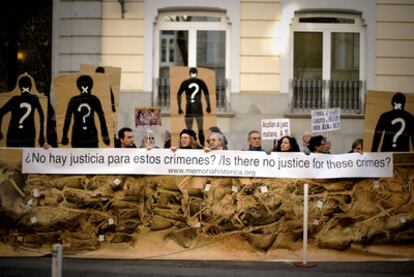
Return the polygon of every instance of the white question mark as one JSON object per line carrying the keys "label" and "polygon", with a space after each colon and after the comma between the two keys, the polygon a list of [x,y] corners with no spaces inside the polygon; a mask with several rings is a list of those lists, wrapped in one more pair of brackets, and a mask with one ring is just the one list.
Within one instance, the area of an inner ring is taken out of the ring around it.
{"label": "white question mark", "polygon": [[[84,125],[86,123],[86,119],[91,113],[91,108],[88,104],[84,103],[83,103],[81,104],[80,104],[78,108],[78,112],[82,112],[81,111],[84,106],[87,110],[87,112],[84,116],[83,114],[82,120]],[[87,129],[87,126],[85,126],[81,127],[85,130]]]}
{"label": "white question mark", "polygon": [[30,104],[25,102],[22,102],[20,105],[21,110],[23,108],[27,109],[26,110],[26,111],[20,119],[19,122],[19,127],[17,128],[22,129],[24,128],[23,123],[24,120],[28,117],[31,112],[32,108]]}
{"label": "white question mark", "polygon": [[213,154],[211,155],[212,161],[213,166],[214,165],[216,158],[217,157]]}
{"label": "white question mark", "polygon": [[191,103],[194,103],[195,102],[194,98],[197,93],[198,93],[199,89],[199,85],[196,83],[192,83],[188,86],[191,90],[191,88],[195,87],[195,89],[193,93],[191,95]]}
{"label": "white question mark", "polygon": [[404,119],[400,118],[396,118],[390,122],[394,125],[399,122],[400,124],[401,122],[401,126],[397,133],[396,132],[393,138],[393,142],[392,147],[397,147],[396,140],[397,142],[398,137],[402,134],[405,129],[406,124]]}

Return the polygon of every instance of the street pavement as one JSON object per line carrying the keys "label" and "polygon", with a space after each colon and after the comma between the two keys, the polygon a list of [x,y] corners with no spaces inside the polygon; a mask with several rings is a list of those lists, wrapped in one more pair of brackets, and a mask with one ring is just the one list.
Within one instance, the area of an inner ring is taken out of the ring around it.
{"label": "street pavement", "polygon": [[[408,276],[414,276],[414,261],[365,262],[325,262],[309,263],[310,267],[305,267],[285,262],[262,262],[228,261],[174,260],[119,260],[97,259],[80,259],[64,258],[62,277],[85,276],[89,277],[130,276],[201,276],[225,277],[230,276],[244,277],[279,276],[293,276],[297,277],[306,276],[324,277],[329,276],[339,277],[370,276],[389,277]],[[17,276],[51,276],[51,257],[2,257],[0,261],[0,276],[6,276],[10,277]]]}

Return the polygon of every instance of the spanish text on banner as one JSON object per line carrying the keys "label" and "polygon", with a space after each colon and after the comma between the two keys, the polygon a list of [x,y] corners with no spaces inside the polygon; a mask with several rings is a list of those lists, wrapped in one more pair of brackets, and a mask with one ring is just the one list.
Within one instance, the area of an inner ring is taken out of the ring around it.
{"label": "spanish text on banner", "polygon": [[289,153],[238,151],[219,151],[205,152],[201,150],[178,149],[175,153],[169,149],[116,149],[112,148],[96,149],[60,149],[56,148],[48,150],[40,148],[27,148],[23,150],[22,165],[23,173],[60,174],[122,174],[167,175],[220,176],[249,177],[284,178],[321,178],[319,179],[358,177],[370,178],[391,177],[393,166],[392,153],[356,153],[336,155],[320,154]]}

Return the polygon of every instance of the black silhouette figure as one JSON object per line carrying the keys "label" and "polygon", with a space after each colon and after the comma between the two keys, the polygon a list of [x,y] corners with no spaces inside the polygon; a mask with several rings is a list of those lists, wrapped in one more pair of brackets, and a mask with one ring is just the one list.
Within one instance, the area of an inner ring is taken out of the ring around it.
{"label": "black silhouette figure", "polygon": [[177,94],[178,112],[180,114],[184,113],[181,107],[181,96],[184,91],[186,94],[186,107],[185,122],[187,129],[192,129],[193,119],[196,119],[199,135],[199,140],[200,144],[204,145],[205,138],[203,128],[203,111],[201,93],[204,93],[207,105],[206,112],[211,113],[209,94],[208,88],[203,80],[197,78],[198,72],[196,68],[191,68],[189,71],[190,78],[182,82],[180,86],[179,90]]}
{"label": "black silhouette figure", "polygon": [[68,137],[68,132],[73,114],[74,120],[71,142],[72,147],[77,148],[98,148],[98,133],[95,125],[94,114],[98,115],[100,123],[102,139],[105,144],[109,145],[110,142],[104,114],[100,100],[95,96],[91,94],[93,83],[92,78],[88,75],[82,75],[77,80],[77,86],[80,92],[80,95],[72,97],[69,102],[67,107],[63,130],[62,141],[63,146],[69,144]]}
{"label": "black silhouette figure", "polygon": [[[110,94],[111,104],[112,112],[116,112],[115,98],[112,88],[112,86],[110,86]],[[105,73],[105,68],[101,66],[100,66],[96,68],[95,72],[98,73]]]}
{"label": "black silhouette figure", "polygon": [[377,152],[381,139],[384,133],[383,142],[381,148],[381,152],[406,152],[410,151],[410,139],[412,144],[414,147],[414,116],[408,112],[404,110],[406,99],[405,95],[401,93],[396,93],[392,98],[391,102],[393,109],[382,114],[379,119],[376,126],[371,149],[372,152]]}
{"label": "black silhouette figure", "polygon": [[22,76],[18,82],[21,93],[21,95],[12,97],[0,110],[0,141],[3,137],[1,130],[1,124],[3,117],[6,113],[11,112],[11,118],[8,129],[6,141],[6,145],[9,147],[35,147],[36,128],[35,125],[35,111],[37,110],[39,117],[39,123],[40,127],[38,140],[39,146],[43,147],[45,141],[44,134],[44,114],[38,97],[30,93],[32,87],[32,83],[30,78],[26,76]]}

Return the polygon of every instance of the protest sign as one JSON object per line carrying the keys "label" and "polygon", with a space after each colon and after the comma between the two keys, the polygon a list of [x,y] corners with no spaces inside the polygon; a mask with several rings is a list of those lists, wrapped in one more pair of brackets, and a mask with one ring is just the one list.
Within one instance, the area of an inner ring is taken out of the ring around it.
{"label": "protest sign", "polygon": [[284,178],[318,178],[322,179],[333,178],[362,177],[369,178],[388,177],[392,176],[393,153],[356,153],[337,155],[320,154],[288,153],[273,152],[269,154],[265,152],[237,151],[217,151],[205,152],[201,150],[178,149],[175,153],[169,149],[111,149],[107,148],[95,149],[31,149],[27,148],[23,150],[22,163],[22,173],[62,174],[130,174],[163,175],[221,176]]}
{"label": "protest sign", "polygon": [[284,136],[290,136],[291,132],[290,131],[290,120],[288,119],[263,119],[262,122],[262,139],[264,140],[279,139]]}
{"label": "protest sign", "polygon": [[311,114],[312,120],[312,133],[332,131],[341,129],[340,128],[340,108],[335,108],[331,109],[328,109],[312,110]]}

